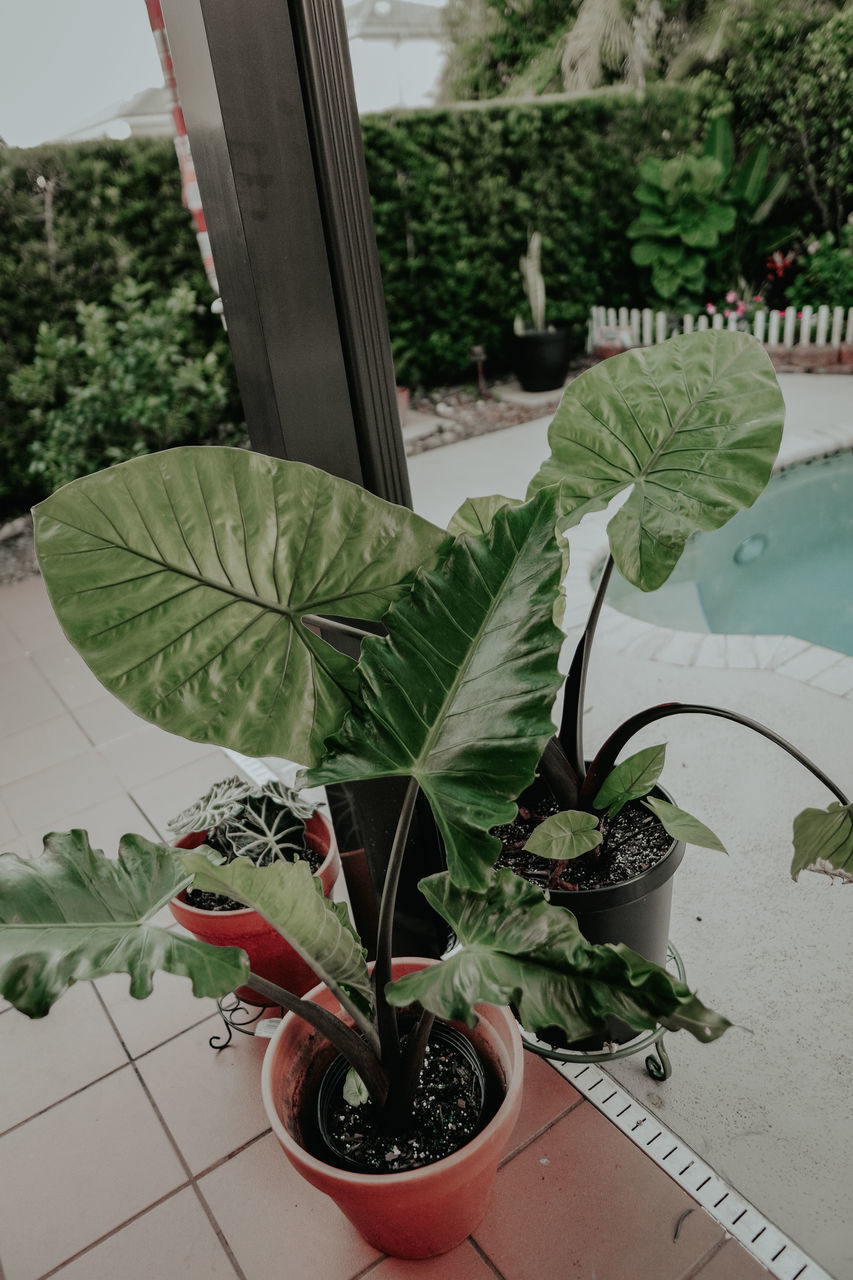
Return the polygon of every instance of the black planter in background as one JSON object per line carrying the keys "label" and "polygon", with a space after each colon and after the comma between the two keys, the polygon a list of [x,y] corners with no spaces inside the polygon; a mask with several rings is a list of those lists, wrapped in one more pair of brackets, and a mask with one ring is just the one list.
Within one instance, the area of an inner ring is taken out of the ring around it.
{"label": "black planter in background", "polygon": [[512,367],[523,389],[529,391],[544,391],[558,389],[562,386],[568,373],[572,350],[572,331],[568,326],[540,331],[530,329],[520,334],[512,333],[510,340],[510,354]]}

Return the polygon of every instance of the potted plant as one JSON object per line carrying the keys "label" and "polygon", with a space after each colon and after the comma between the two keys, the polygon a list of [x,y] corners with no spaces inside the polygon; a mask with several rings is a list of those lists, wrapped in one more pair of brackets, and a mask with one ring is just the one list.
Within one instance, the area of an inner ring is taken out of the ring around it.
{"label": "potted plant", "polygon": [[[297,792],[276,781],[259,787],[235,775],[213,785],[208,792],[167,824],[177,838],[176,847],[189,850],[204,844],[227,864],[242,856],[258,866],[270,865],[277,860],[305,860],[321,882],[325,896],[329,896],[341,870],[340,857],[330,829],[322,815]],[[247,953],[252,972],[301,996],[317,983],[316,974],[263,917],[226,894],[209,893],[190,884],[168,904],[176,920],[194,936],[215,945],[239,947]],[[249,1004],[269,1005],[269,999],[246,985],[234,993]]]}
{"label": "potted plant", "polygon": [[546,290],[541,268],[541,234],[535,230],[530,236],[527,251],[520,259],[520,269],[525,293],[531,314],[532,326],[526,326],[520,314],[516,315],[511,339],[512,365],[523,389],[536,392],[556,389],[562,386],[568,373],[571,354],[571,330],[565,326],[546,325]]}
{"label": "potted plant", "polygon": [[[614,559],[633,580],[652,588],[664,581],[693,527],[714,528],[754,500],[767,481],[781,433],[782,408],[774,373],[761,346],[746,334],[702,333],[608,361],[577,380],[565,395],[551,432],[551,454],[533,483],[530,499],[520,505],[499,498],[468,501],[447,536],[410,512],[304,465],[228,449],[181,449],[132,461],[63,488],[36,510],[38,548],[45,579],[64,630],[105,685],[145,717],[192,738],[302,761],[310,784],[398,776],[407,780],[379,909],[377,958],[371,974],[342,907],[327,902],[304,863],[259,867],[240,857],[224,866],[199,850],[184,852],[125,836],[116,864],[92,851],[83,832],[48,836],[42,862],[0,857],[0,992],[25,1013],[41,1015],[74,979],[130,971],[132,994],[145,996],[155,966],[192,975],[197,994],[219,994],[248,979],[242,953],[175,937],[150,925],[151,915],[191,880],[259,910],[293,944],[325,983],[329,995],[295,996],[252,977],[252,984],[303,1020],[309,1032],[293,1033],[294,1021],[285,1019],[265,1065],[266,1096],[275,1128],[292,1159],[307,1145],[326,1175],[336,1161],[313,1150],[320,1122],[313,1120],[329,1041],[356,1074],[344,1075],[350,1106],[367,1095],[375,1126],[396,1148],[399,1118],[413,1115],[412,1093],[436,1020],[482,1029],[481,1047],[504,1096],[484,1128],[458,1150],[480,1159],[490,1147],[487,1171],[448,1175],[438,1163],[385,1175],[341,1170],[343,1208],[377,1246],[418,1257],[450,1247],[476,1224],[484,1181],[495,1171],[494,1135],[517,1105],[511,1030],[490,1031],[485,1006],[512,1004],[535,1035],[556,1027],[570,1041],[599,1032],[610,1014],[638,1030],[658,1025],[688,1030],[703,1042],[717,1038],[729,1025],[666,971],[622,945],[590,944],[571,913],[509,868],[494,869],[501,842],[490,831],[516,816],[516,800],[539,776],[563,810],[573,810],[558,861],[568,861],[607,808],[629,792],[646,795],[649,770],[612,769],[637,720],[628,721],[584,769],[564,739],[577,733],[572,708],[580,703],[594,618],[573,661],[566,698],[571,733],[555,743],[551,711],[564,680],[558,670],[566,530],[629,484],[634,491],[609,526]],[[422,894],[456,934],[457,946],[437,964],[402,962],[395,975],[390,926],[412,809],[419,789],[427,796],[442,837],[448,869],[424,878]],[[853,822],[849,804],[801,815],[795,824],[795,864],[851,876]],[[318,634],[321,626],[362,640],[358,662],[335,650]],[[398,1221],[377,1234],[354,1202],[397,1208]],[[445,1205],[429,1204],[426,1224],[416,1220],[420,1178],[442,1187]],[[451,1212],[461,1181],[481,1188],[463,1223]],[[665,830],[693,821],[673,806],[655,813]],[[295,1105],[284,1104],[284,1058],[298,1059],[300,1074],[286,1085]],[[382,620],[383,635],[368,635],[359,620]]]}

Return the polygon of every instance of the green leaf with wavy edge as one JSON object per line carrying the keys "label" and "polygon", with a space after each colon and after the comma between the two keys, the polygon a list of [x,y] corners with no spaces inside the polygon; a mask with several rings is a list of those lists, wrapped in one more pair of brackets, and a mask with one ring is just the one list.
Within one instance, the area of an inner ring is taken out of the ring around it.
{"label": "green leaf with wavy edge", "polygon": [[615,766],[608,775],[595,797],[594,806],[597,810],[607,810],[611,818],[617,816],[627,803],[646,795],[656,783],[664,766],[666,750],[665,744],[657,744],[640,750]]}
{"label": "green leaf with wavy edge", "polygon": [[623,946],[595,946],[584,941],[573,913],[548,903],[539,889],[503,868],[482,895],[459,890],[445,872],[422,880],[420,887],[428,901],[453,928],[461,948],[440,964],[386,986],[386,995],[393,1005],[404,1006],[415,999],[438,1016],[475,1024],[477,1002],[515,1005],[523,1025],[534,1034],[558,1026],[573,1040],[600,1031],[606,1015],[616,1015],[640,1031],[661,1024],[672,1030],[687,1030],[698,1039],[710,1043],[731,1025],[725,1018],[710,1009],[670,974]]}
{"label": "green leaf with wavy edge", "polygon": [[203,853],[195,850],[179,856],[184,868],[193,875],[195,887],[232,897],[256,911],[275,928],[309,965],[323,982],[338,994],[343,993],[361,1014],[369,1018],[373,1009],[373,1000],[365,953],[353,928],[345,904],[332,902],[324,896],[321,883],[304,861],[279,861],[261,868],[246,858],[238,858],[227,864],[216,864]]}
{"label": "green leaf with wavy edge", "polygon": [[649,797],[643,800],[644,806],[654,813],[670,836],[685,843],[726,853],[727,851],[717,836],[702,822],[682,809],[660,798]]}
{"label": "green leaf with wavy edge", "polygon": [[299,781],[310,785],[393,776],[415,777],[428,799],[445,845],[448,865],[458,883],[483,888],[501,844],[488,828],[511,820],[516,812],[515,799],[532,780],[537,763],[554,730],[550,711],[562,681],[556,664],[564,636],[552,618],[561,607],[565,549],[554,534],[556,493],[549,491],[521,507],[499,510],[487,534],[458,538],[437,570],[419,574],[410,595],[392,606],[384,620],[388,637],[364,641],[359,669],[362,696],[339,733],[327,743],[328,758]]}
{"label": "green leaf with wavy edge", "polygon": [[478,535],[485,532],[490,528],[496,513],[508,507],[515,507],[523,504],[520,499],[511,499],[501,495],[489,495],[491,496],[469,498],[464,501],[451,518],[448,524],[448,532],[456,536],[460,534],[471,534]]}
{"label": "green leaf with wavy edge", "polygon": [[248,959],[241,949],[215,947],[168,931],[152,923],[152,919],[190,880],[171,847],[129,834],[120,840],[117,861],[92,848],[85,830],[46,835],[43,855],[31,862],[11,853],[0,854],[0,994],[30,1017],[42,1017],[71,984],[123,971],[131,976],[130,994],[137,999],[150,994],[156,969],[191,977],[194,995],[220,997],[247,980]]}
{"label": "green leaf with wavy edge", "polygon": [[551,455],[531,482],[530,493],[550,485],[560,485],[560,502],[569,527],[594,506],[603,506],[624,489],[632,487],[631,495],[608,524],[609,543],[618,569],[628,581],[649,591],[666,581],[693,531],[721,527],[739,510],[752,504],[767,484],[781,439],[784,405],[772,364],[761,344],[748,334],[711,331],[677,337],[651,348],[622,353],[585,372],[568,386],[549,431]]}
{"label": "green leaf with wavy edge", "polygon": [[846,883],[853,883],[853,804],[844,806],[834,801],[826,810],[806,809],[795,817],[793,831],[794,855],[791,867],[791,877],[796,881],[802,870],[819,872],[839,879]]}
{"label": "green leaf with wavy edge", "polygon": [[433,563],[446,534],[406,509],[380,500],[359,487],[309,466],[236,449],[187,447],[135,459],[65,486],[35,509],[37,553],[51,600],[65,632],[101,682],[137,714],[185,738],[224,745],[258,757],[272,753],[309,764],[317,757],[323,739],[340,724],[355,686],[354,661],[329,646],[304,623],[305,614],[378,620],[421,563]]}
{"label": "green leaf with wavy edge", "polygon": [[572,860],[601,845],[602,837],[596,816],[581,810],[565,810],[546,818],[533,831],[523,848],[538,857],[554,860]]}

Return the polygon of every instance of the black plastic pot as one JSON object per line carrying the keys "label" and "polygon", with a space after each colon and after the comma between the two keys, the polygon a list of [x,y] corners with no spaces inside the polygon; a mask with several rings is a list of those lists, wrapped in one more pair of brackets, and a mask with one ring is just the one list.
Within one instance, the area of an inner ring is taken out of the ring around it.
{"label": "black plastic pot", "polygon": [[567,326],[543,331],[528,330],[521,334],[513,333],[511,340],[511,363],[522,388],[528,391],[546,391],[561,388],[568,373],[571,356],[571,331]]}
{"label": "black plastic pot", "polygon": [[[317,1121],[319,1133],[324,1147],[324,1158],[336,1167],[362,1173],[372,1173],[380,1176],[384,1173],[360,1161],[338,1143],[330,1126],[330,1113],[339,1102],[350,1064],[341,1055],[332,1061],[322,1080],[317,1099]],[[488,1089],[485,1069],[471,1041],[463,1032],[448,1024],[435,1023],[430,1039],[431,1043],[452,1051],[467,1064],[473,1075],[478,1094],[477,1120],[482,1124],[487,1102]],[[463,1141],[470,1141],[470,1136]]]}
{"label": "black plastic pot", "polygon": [[[667,960],[673,877],[684,856],[686,844],[674,839],[668,852],[661,861],[632,879],[610,886],[594,889],[570,891],[554,890],[550,892],[550,901],[573,912],[584,937],[593,944],[623,944],[653,963],[664,966]],[[607,1018],[608,1039],[621,1044],[640,1034],[618,1018]],[[558,1032],[543,1038],[556,1047],[590,1049],[601,1047],[601,1041],[586,1041],[570,1045]]]}

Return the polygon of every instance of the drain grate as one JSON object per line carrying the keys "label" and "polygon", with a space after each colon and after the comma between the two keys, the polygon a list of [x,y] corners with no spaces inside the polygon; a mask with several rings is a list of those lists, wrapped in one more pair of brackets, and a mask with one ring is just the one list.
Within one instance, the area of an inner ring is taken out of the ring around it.
{"label": "drain grate", "polygon": [[551,1062],[568,1081],[695,1199],[710,1215],[778,1280],[832,1280],[831,1276],[727,1183],[685,1143],[659,1122],[658,1118],[634,1099],[599,1067],[588,1064]]}

